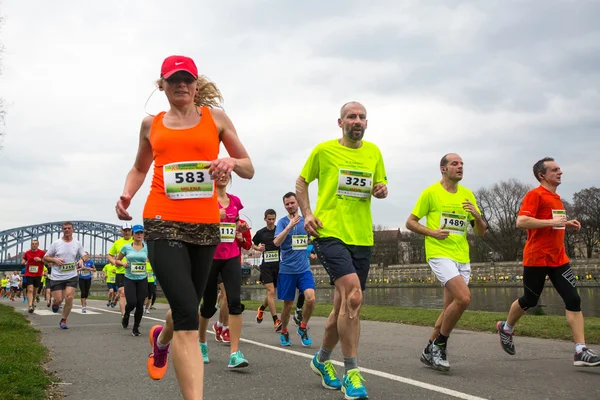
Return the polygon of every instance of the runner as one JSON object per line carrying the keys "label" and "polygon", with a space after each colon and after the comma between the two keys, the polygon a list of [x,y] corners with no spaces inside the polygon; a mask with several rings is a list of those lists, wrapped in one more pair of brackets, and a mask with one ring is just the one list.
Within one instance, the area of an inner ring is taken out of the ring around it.
{"label": "runner", "polygon": [[105,307],[112,307],[114,308],[117,302],[118,288],[116,284],[116,273],[117,267],[111,263],[107,263],[102,270],[105,274],[105,279],[108,291],[108,301]]}
{"label": "runner", "polygon": [[156,281],[152,267],[150,262],[146,262],[146,267],[148,287],[148,293],[145,306],[145,313],[148,314],[150,313],[149,309],[154,303],[156,299],[157,288],[156,285]]}
{"label": "runner", "polygon": [[[473,228],[475,234],[481,237],[485,234],[487,226],[481,215],[474,196],[470,190],[459,184],[463,177],[464,163],[459,155],[451,153],[443,156],[440,162],[441,180],[423,191],[406,223],[406,227],[411,231],[425,236],[426,260],[444,289],[444,308],[436,322],[430,339],[421,356],[421,362],[439,371],[448,371],[450,367],[447,357],[447,342],[450,334],[470,303],[470,291],[468,287],[471,272],[469,252],[469,245],[467,241],[467,230],[469,223]],[[426,226],[420,225],[419,220],[426,216]]]}
{"label": "runner", "polygon": [[[296,310],[293,316],[293,320],[298,327],[302,321],[303,317],[302,311],[304,304],[305,299],[304,294],[299,291],[298,294],[297,302],[296,306]],[[311,239],[309,237],[309,243],[306,249],[306,256],[310,263],[312,261],[318,259],[314,251],[314,246]]]}
{"label": "runner", "polygon": [[[130,223],[123,223],[121,229],[122,238],[117,239],[113,244],[107,256],[108,259],[111,264],[116,266],[116,276],[115,284],[118,289],[117,295],[120,311],[123,318],[125,312],[126,300],[124,285],[125,272],[125,267],[116,264],[116,260],[121,248],[126,244],[133,243],[132,228]],[[127,263],[126,259],[122,262]]]}
{"label": "runner", "polygon": [[10,281],[8,277],[5,274],[1,280],[1,286],[0,293],[2,298],[4,298],[8,297],[8,293],[10,289]]}
{"label": "runner", "polygon": [[272,209],[267,209],[264,214],[264,219],[267,225],[263,228],[257,231],[253,239],[253,249],[262,253],[262,260],[260,268],[260,281],[265,287],[267,293],[262,305],[258,309],[256,319],[256,323],[262,323],[264,316],[264,312],[267,306],[272,316],[275,332],[281,332],[282,324],[277,314],[275,299],[275,292],[278,276],[280,260],[280,256],[279,247],[273,244],[275,233],[276,212]]}
{"label": "runner", "polygon": [[[316,237],[313,241],[316,253],[335,287],[333,310],[327,320],[321,348],[311,363],[311,368],[322,377],[322,385],[329,389],[342,389],[347,399],[367,398],[367,392],[357,365],[357,357],[360,328],[359,314],[369,269],[373,243],[371,204],[371,197],[387,198],[387,180],[382,156],[377,146],[362,140],[367,125],[366,108],[357,102],[350,102],[341,107],[338,125],[342,130],[342,138],[321,143],[313,150],[296,182],[297,199],[305,221],[304,225],[308,234]],[[330,356],[339,340],[344,358],[345,372],[342,383],[338,380]],[[316,212],[312,213],[309,202],[308,185],[318,178],[318,195]]]}
{"label": "runner", "polygon": [[43,259],[45,252],[39,248],[39,242],[36,238],[31,241],[31,249],[25,252],[22,259],[26,269],[25,275],[26,277],[26,282],[24,286],[26,289],[26,297],[28,301],[29,308],[28,313],[34,313],[34,291],[36,294],[38,290],[42,285],[42,278],[44,270],[44,266]]}
{"label": "runner", "polygon": [[21,283],[21,277],[17,271],[13,271],[12,275],[10,277],[10,300],[14,302],[15,301],[14,299],[18,292],[19,287]]}
{"label": "runner", "polygon": [[64,298],[65,301],[62,317],[59,323],[60,329],[68,329],[67,323],[69,315],[73,305],[73,299],[78,281],[76,267],[76,262],[78,257],[83,257],[85,252],[80,242],[73,238],[73,224],[65,221],[62,225],[63,236],[51,244],[44,257],[44,261],[53,264],[51,273],[52,279],[51,291],[53,300],[52,309],[54,313],[58,312]]}
{"label": "runner", "polygon": [[312,341],[308,334],[307,326],[315,306],[315,284],[306,252],[308,237],[304,227],[304,219],[298,213],[298,204],[295,193],[289,192],[283,196],[283,202],[288,215],[278,221],[273,243],[281,249],[281,259],[278,278],[278,299],[283,300],[284,304],[281,315],[282,326],[279,343],[283,346],[291,346],[288,328],[289,321],[297,289],[302,293],[306,303],[303,319],[300,323],[297,332],[301,339],[302,345],[307,347],[312,345]]}
{"label": "runner", "polygon": [[45,278],[46,276],[45,283],[45,297],[47,304],[48,309],[51,305],[51,298],[52,300],[51,293],[51,282],[52,284],[51,277],[51,266],[49,270],[46,266],[45,269]]}
{"label": "runner", "polygon": [[517,219],[517,227],[527,230],[528,237],[523,252],[523,277],[524,295],[512,303],[507,320],[497,322],[496,328],[500,337],[501,348],[507,353],[513,356],[516,352],[513,340],[514,328],[527,309],[536,306],[544,287],[547,275],[564,302],[566,310],[566,319],[569,326],[575,343],[574,366],[587,367],[600,366],[600,357],[586,347],[584,332],[584,319],[580,305],[580,298],[576,285],[576,278],[570,267],[569,259],[565,251],[564,238],[566,228],[581,229],[581,223],[574,219],[568,220],[563,203],[556,192],[561,180],[563,172],[553,158],[545,157],[534,164],[533,173],[540,185],[527,193],[523,200]]}
{"label": "runner", "polygon": [[86,313],[86,302],[89,295],[90,290],[92,281],[92,274],[96,272],[96,269],[93,261],[91,260],[88,251],[84,255],[77,265],[77,271],[79,274],[79,286],[81,293],[81,297],[82,313]]}
{"label": "runner", "polygon": [[27,302],[27,298],[26,291],[27,285],[26,268],[22,268],[21,272],[20,273],[20,278],[21,278],[18,290],[18,297],[22,297],[23,304]]}
{"label": "runner", "polygon": [[209,273],[200,311],[199,340],[204,364],[209,362],[206,331],[210,322],[210,318],[216,313],[216,307],[219,274],[221,276],[227,297],[229,316],[230,354],[228,368],[242,368],[250,365],[239,348],[242,325],[242,313],[244,309],[241,303],[241,274],[240,249],[235,240],[236,231],[242,232],[248,230],[248,224],[240,222],[239,211],[244,208],[239,198],[226,192],[227,185],[230,181],[230,174],[225,174],[216,182],[218,202],[220,209],[220,235],[221,243],[217,246],[212,265]]}
{"label": "runner", "polygon": [[[231,121],[223,111],[217,108],[222,97],[215,85],[204,77],[199,77],[194,61],[184,56],[171,56],[164,60],[158,85],[165,93],[170,104],[169,112],[143,118],[137,157],[133,167],[128,175],[124,190],[116,206],[119,219],[132,220],[127,211],[132,198],[141,186],[149,169],[154,161],[154,173],[151,189],[143,212],[145,233],[152,268],[171,307],[164,326],[154,326],[149,334],[153,352],[148,358],[148,374],[154,379],[161,379],[166,372],[169,347],[173,337],[173,358],[180,389],[185,399],[203,399],[204,370],[201,351],[198,342],[199,315],[198,308],[219,239],[219,211],[217,199],[214,193],[214,181],[232,171],[244,178],[250,179],[254,174],[254,169],[246,151],[239,139]],[[217,159],[221,141],[231,157]]]}
{"label": "runner", "polygon": [[[228,303],[224,285],[220,274],[219,273],[218,286],[217,306],[219,309],[219,314],[218,321],[212,325],[212,329],[215,335],[215,340],[222,343],[230,344],[229,319]],[[240,249],[250,250],[252,243],[252,237],[249,229],[242,232],[236,230],[236,243]],[[246,224],[248,223],[240,218],[240,224]],[[242,254],[240,250],[240,266],[242,262]]]}
{"label": "runner", "polygon": [[[144,308],[144,301],[147,297],[148,289],[147,272],[148,252],[147,247],[143,240],[144,238],[144,227],[141,225],[134,225],[132,229],[134,241],[122,247],[116,261],[117,265],[124,267],[126,271],[124,284],[125,288],[126,304],[125,313],[122,319],[122,325],[124,329],[128,328],[130,314],[135,308],[134,321],[134,325],[132,331],[132,336],[140,336],[139,327],[143,316]],[[127,262],[121,261],[129,257]]]}

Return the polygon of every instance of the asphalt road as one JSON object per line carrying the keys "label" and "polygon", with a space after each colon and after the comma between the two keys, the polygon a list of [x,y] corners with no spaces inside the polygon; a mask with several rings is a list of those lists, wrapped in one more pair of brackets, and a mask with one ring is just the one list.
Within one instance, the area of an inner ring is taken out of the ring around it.
{"label": "asphalt road", "polygon": [[[517,355],[509,356],[500,349],[498,335],[455,330],[450,338],[448,359],[451,364],[450,373],[439,373],[420,364],[419,356],[430,332],[429,328],[365,321],[361,325],[361,340],[359,352],[359,363],[371,399],[600,399],[600,368],[577,368],[572,365],[573,346],[570,342],[516,337]],[[69,317],[69,330],[59,330],[60,315],[53,314],[42,304],[34,314],[28,314],[26,305],[18,302],[12,303],[19,312],[23,312],[42,333],[42,341],[50,350],[52,360],[48,365],[63,381],[66,398],[79,400],[181,398],[172,365],[163,380],[153,381],[147,376],[146,362],[150,349],[147,333],[152,325],[162,323],[168,306],[161,304],[142,320],[141,337],[134,337],[120,326],[120,313],[114,309],[107,309],[103,301],[88,301],[88,314],[82,314],[78,306]],[[242,351],[251,364],[247,369],[227,370],[229,347],[213,340],[214,336],[209,332],[209,349],[211,362],[205,366],[205,399],[343,399],[342,392],[323,389],[317,376],[310,370],[309,362],[318,348],[326,319],[314,317],[310,323],[313,348],[303,348],[297,335],[291,334],[293,347],[280,348],[279,338],[266,318],[260,326],[254,320],[256,312],[248,311],[244,314]],[[338,346],[333,355],[335,360],[343,360]],[[338,375],[343,374],[343,365],[338,363]]]}

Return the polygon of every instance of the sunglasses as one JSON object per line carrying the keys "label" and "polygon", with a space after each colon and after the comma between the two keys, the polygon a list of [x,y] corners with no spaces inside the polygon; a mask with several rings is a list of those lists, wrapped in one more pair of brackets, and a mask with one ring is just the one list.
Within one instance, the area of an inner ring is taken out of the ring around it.
{"label": "sunglasses", "polygon": [[166,79],[165,79],[167,83],[172,84],[178,84],[182,82],[186,84],[187,85],[189,85],[196,81],[196,79],[188,74],[185,74],[179,75],[176,74],[172,76]]}

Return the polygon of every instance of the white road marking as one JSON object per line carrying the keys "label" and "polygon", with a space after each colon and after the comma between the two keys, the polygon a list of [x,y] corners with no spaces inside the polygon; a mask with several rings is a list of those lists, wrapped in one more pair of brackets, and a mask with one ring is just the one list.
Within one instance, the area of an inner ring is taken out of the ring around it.
{"label": "white road marking", "polygon": [[[487,399],[439,386],[392,374],[385,372],[367,368],[360,367],[360,371],[365,373],[383,378],[417,387],[427,390],[447,395],[464,400],[487,400]],[[241,342],[252,344],[261,347],[309,359],[311,359],[315,356],[300,352],[266,344],[247,339],[241,338]],[[93,307],[88,307],[86,308],[111,313],[120,314],[120,312]],[[144,315],[143,318],[164,323],[165,320]],[[342,362],[336,361],[332,361],[332,363],[338,366],[345,366]],[[214,334],[211,330],[207,330],[208,333]]]}

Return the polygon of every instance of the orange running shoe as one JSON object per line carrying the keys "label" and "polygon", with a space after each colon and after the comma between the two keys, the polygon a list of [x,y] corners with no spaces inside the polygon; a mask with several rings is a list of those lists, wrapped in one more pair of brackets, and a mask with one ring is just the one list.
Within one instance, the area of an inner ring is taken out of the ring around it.
{"label": "orange running shoe", "polygon": [[274,328],[276,332],[280,332],[282,328],[282,323],[278,318],[274,323]]}
{"label": "orange running shoe", "polygon": [[157,380],[162,379],[166,372],[168,364],[168,352],[171,344],[162,349],[158,347],[157,343],[160,332],[164,329],[161,325],[156,325],[151,328],[149,335],[150,342],[152,349],[152,353],[148,356],[147,365],[149,375],[152,379]]}
{"label": "orange running shoe", "polygon": [[262,309],[262,305],[261,307],[260,305],[257,312],[256,321],[258,324],[262,323],[264,315],[264,309]]}

